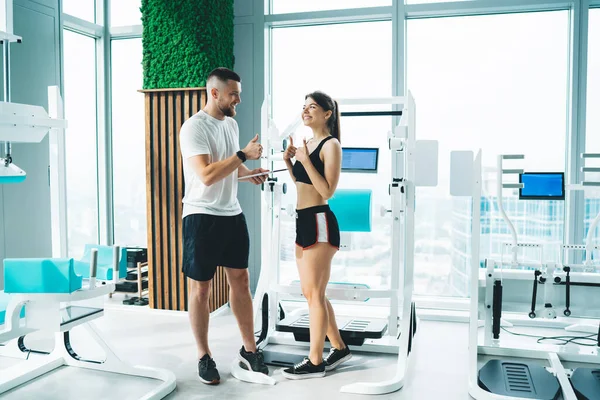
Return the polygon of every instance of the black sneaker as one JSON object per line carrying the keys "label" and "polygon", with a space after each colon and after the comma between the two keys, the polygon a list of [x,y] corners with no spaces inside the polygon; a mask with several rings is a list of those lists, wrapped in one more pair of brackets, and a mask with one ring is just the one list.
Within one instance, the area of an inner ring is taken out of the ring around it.
{"label": "black sneaker", "polygon": [[315,367],[307,356],[303,361],[293,366],[282,371],[283,376],[289,379],[306,379],[311,378],[324,377],[326,373],[325,368],[325,361]]}
{"label": "black sneaker", "polygon": [[207,354],[199,360],[198,365],[198,372],[199,378],[203,383],[212,385],[220,383],[220,376],[216,368],[216,364],[212,358]]}
{"label": "black sneaker", "polygon": [[343,350],[339,350],[331,346],[330,352],[324,360],[326,365],[325,369],[328,371],[334,370],[337,366],[346,361],[352,358],[352,353],[351,355],[348,345]]}
{"label": "black sneaker", "polygon": [[269,372],[268,367],[265,365],[262,350],[257,349],[256,353],[249,352],[245,351],[244,345],[242,346],[238,355],[238,358],[240,362],[240,366],[244,369],[262,373],[268,376]]}

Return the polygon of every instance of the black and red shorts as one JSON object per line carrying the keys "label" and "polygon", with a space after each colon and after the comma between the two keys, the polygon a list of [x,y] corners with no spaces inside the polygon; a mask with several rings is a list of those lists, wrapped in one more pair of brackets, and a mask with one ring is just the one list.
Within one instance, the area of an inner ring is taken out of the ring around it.
{"label": "black and red shorts", "polygon": [[320,205],[302,209],[296,210],[296,244],[304,249],[308,249],[320,242],[328,243],[339,250],[340,245],[340,232],[338,222],[334,214],[328,205]]}

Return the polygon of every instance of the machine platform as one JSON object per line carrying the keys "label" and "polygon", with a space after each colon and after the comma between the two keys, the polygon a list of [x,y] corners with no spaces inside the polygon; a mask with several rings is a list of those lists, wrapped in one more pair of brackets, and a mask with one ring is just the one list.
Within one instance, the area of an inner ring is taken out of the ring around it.
{"label": "machine platform", "polygon": [[571,377],[571,383],[579,399],[585,400],[600,399],[600,369],[582,368],[576,368]]}
{"label": "machine platform", "polygon": [[[383,337],[387,329],[387,321],[383,320],[372,320],[365,318],[350,318],[338,317],[337,322],[342,338],[347,345],[361,346],[366,339],[379,339]],[[277,331],[293,333],[296,341],[310,342],[309,323],[309,315],[295,315],[287,317],[277,324]]]}
{"label": "machine platform", "polygon": [[489,392],[499,395],[513,397],[546,400],[556,400],[561,392],[560,385],[556,377],[543,367],[535,363],[529,363],[521,361],[500,360],[497,359],[488,361],[479,372],[479,386]]}

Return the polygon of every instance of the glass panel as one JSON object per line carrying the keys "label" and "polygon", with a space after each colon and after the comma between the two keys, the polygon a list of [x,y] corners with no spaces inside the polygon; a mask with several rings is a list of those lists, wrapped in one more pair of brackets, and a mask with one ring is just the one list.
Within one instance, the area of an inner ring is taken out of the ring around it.
{"label": "glass panel", "polygon": [[95,23],[95,0],[63,0],[63,13],[91,22]]}
{"label": "glass panel", "polygon": [[315,0],[294,1],[286,0],[272,0],[272,14],[279,14],[328,10],[351,9],[369,7],[388,6],[392,6],[392,0],[327,0],[329,1]]}
{"label": "glass panel", "polygon": [[[525,161],[506,164],[507,169],[513,164],[529,172],[564,171],[565,165],[569,16],[568,11],[410,20],[407,29],[407,70],[408,87],[417,100],[417,138],[439,140],[439,186],[434,188],[419,188],[417,192],[416,231],[415,290],[417,294],[469,296],[467,267],[470,262],[471,213],[469,201],[449,196],[449,155],[452,150],[482,150],[484,174],[483,195],[481,209],[481,259],[500,253],[502,244],[510,240],[509,232],[497,209],[496,197],[496,155],[501,154],[525,154]],[[548,247],[543,250],[547,260],[559,260],[558,246],[562,243],[564,226],[564,201],[519,201],[515,190],[506,189],[502,193],[506,212],[517,229],[520,242],[542,242]],[[537,257],[536,252],[526,256]]]}
{"label": "glass panel", "polygon": [[95,39],[65,30],[64,35],[64,97],[65,115],[68,122],[66,133],[67,202],[68,208],[68,249],[69,257],[81,257],[86,243],[98,243],[98,191],[97,168],[97,128],[96,105],[96,46]]}
{"label": "glass panel", "polygon": [[[391,22],[362,23],[284,28],[273,29],[272,94],[273,117],[278,129],[283,130],[302,110],[305,95],[315,90],[321,90],[336,98],[367,97],[391,97],[392,79],[392,29]],[[334,257],[330,282],[340,282],[364,283],[373,288],[389,287],[391,246],[390,237],[390,220],[382,218],[374,210],[371,233],[356,232],[351,234],[351,250],[338,252]],[[387,190],[390,178],[390,155],[386,150],[386,136],[391,127],[391,117],[387,116],[371,117],[341,117],[341,142],[344,147],[380,147],[379,162],[379,173],[342,173],[338,188],[363,188],[373,190],[373,207],[380,205],[390,206]],[[283,212],[281,230],[281,258],[280,275],[282,284],[298,280],[298,274],[295,262],[295,218]],[[277,178],[287,183],[288,191],[283,200],[283,206],[296,205],[296,189],[287,172],[279,173]],[[312,137],[312,130],[302,127],[296,131],[296,141]],[[322,37],[334,46],[320,46]],[[283,168],[283,163],[272,168]]]}
{"label": "glass panel", "polygon": [[141,13],[140,9],[141,5],[141,0],[111,0],[111,21],[110,19],[111,26],[118,26],[141,25]]}
{"label": "glass panel", "polygon": [[144,95],[137,91],[142,88],[143,81],[142,62],[142,39],[112,40],[112,109],[113,161],[114,217],[114,227],[115,243],[124,246],[147,246],[146,235],[147,230],[146,221],[146,176],[145,153],[145,126]]}
{"label": "glass panel", "polygon": [[[589,14],[588,66],[587,83],[587,115],[586,138],[586,152],[595,153],[600,153],[600,114],[598,111],[600,108],[600,74],[597,73],[600,71],[600,9],[590,9]],[[585,198],[584,233],[584,238],[587,236],[590,225],[593,220],[600,212],[600,195],[597,193],[592,193],[587,192]],[[600,173],[585,173],[585,179],[592,181],[600,181]],[[586,166],[596,167],[600,167],[600,159],[591,159],[586,162]],[[594,243],[600,244],[600,227],[594,231]],[[597,261],[600,257],[600,251],[596,251],[593,255]]]}

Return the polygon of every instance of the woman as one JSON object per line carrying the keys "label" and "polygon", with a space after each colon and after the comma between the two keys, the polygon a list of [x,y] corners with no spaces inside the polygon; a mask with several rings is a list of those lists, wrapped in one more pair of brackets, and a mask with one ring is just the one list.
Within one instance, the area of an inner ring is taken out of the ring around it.
{"label": "woman", "polygon": [[[305,138],[303,148],[294,148],[292,137],[283,157],[288,170],[297,187],[296,226],[296,259],[303,294],[308,301],[310,326],[310,355],[300,363],[283,371],[285,377],[291,379],[300,379],[326,376],[325,372],[333,369],[343,362],[351,358],[349,348],[344,344],[337,326],[333,309],[325,294],[326,287],[330,276],[331,262],[340,245],[340,234],[337,220],[327,203],[336,190],[341,170],[340,117],[337,102],[331,99],[327,94],[317,91],[306,96],[302,114],[303,123],[313,130],[313,138],[307,143]],[[331,344],[331,349],[327,357],[323,360],[323,351],[326,335]],[[293,157],[297,158],[295,164],[290,161]]]}

